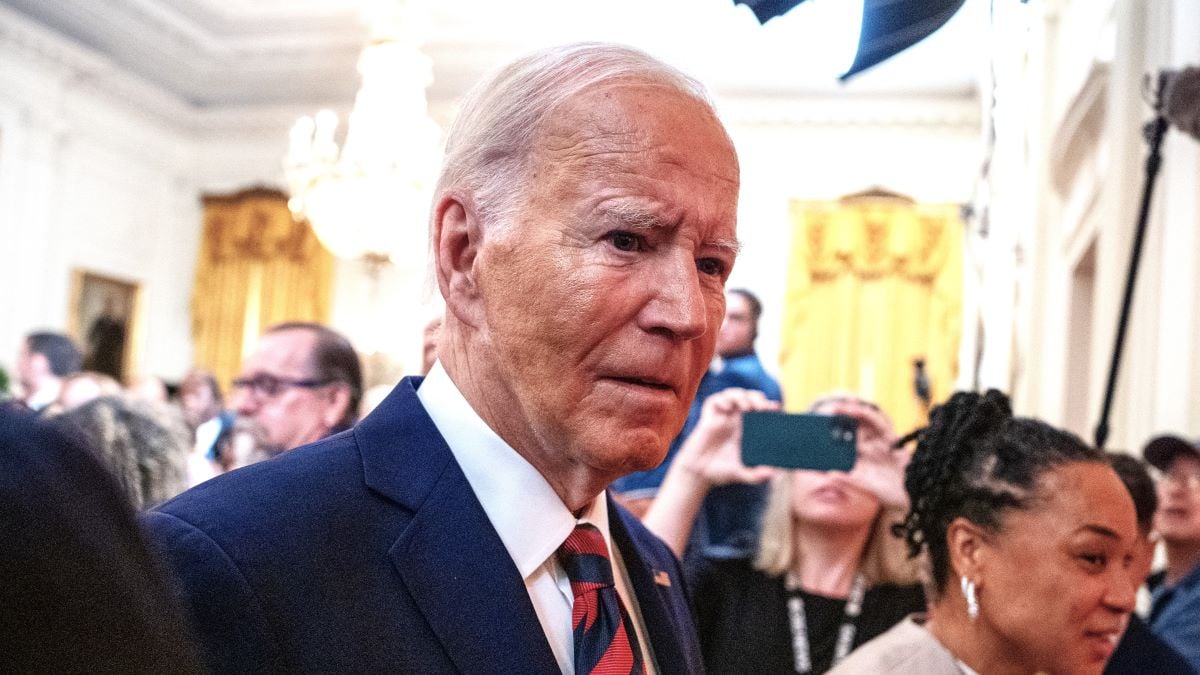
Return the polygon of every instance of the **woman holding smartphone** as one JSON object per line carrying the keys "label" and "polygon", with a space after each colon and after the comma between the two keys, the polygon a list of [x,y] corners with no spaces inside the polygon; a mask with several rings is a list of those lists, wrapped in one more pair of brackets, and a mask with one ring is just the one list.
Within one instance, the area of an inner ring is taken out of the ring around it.
{"label": "woman holding smartphone", "polygon": [[823,673],[859,645],[880,634],[912,612],[923,611],[924,601],[913,563],[905,559],[902,543],[887,530],[902,518],[907,505],[902,479],[908,453],[894,450],[895,435],[888,417],[871,404],[850,396],[827,397],[815,402],[811,412],[851,416],[858,421],[857,460],[851,472],[748,468],[740,462],[741,420],[744,411],[776,410],[778,406],[755,391],[729,389],[707,398],[697,427],[679,451],[644,521],[681,556],[703,497],[715,485],[772,481],[755,560],[708,560],[692,583],[702,648],[707,669],[713,672]]}

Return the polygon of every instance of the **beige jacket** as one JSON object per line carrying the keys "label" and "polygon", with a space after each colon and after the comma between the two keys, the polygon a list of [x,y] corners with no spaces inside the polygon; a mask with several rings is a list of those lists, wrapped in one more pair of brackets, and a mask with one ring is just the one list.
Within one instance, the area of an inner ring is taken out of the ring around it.
{"label": "beige jacket", "polygon": [[963,675],[970,672],[961,666],[955,657],[944,647],[921,625],[924,619],[923,615],[911,615],[889,630],[851,652],[847,658],[830,671],[828,675],[867,675],[876,673],[926,675]]}

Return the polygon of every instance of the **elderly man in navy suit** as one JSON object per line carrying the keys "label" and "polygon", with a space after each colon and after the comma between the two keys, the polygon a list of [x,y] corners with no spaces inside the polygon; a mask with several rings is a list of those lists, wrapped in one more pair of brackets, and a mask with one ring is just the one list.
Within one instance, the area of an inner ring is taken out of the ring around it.
{"label": "elderly man in navy suit", "polygon": [[660,463],[709,364],[724,310],[724,288],[737,251],[735,226],[739,171],[733,145],[697,82],[642,53],[624,47],[588,44],[551,49],[514,62],[469,94],[449,137],[431,218],[435,271],[447,307],[435,365],[426,378],[406,378],[376,410],[353,429],[197,487],[147,516],[146,524],[176,570],[213,667],[219,671],[270,671],[470,673],[696,672],[703,669],[678,563],[667,548],[605,494],[613,478]]}

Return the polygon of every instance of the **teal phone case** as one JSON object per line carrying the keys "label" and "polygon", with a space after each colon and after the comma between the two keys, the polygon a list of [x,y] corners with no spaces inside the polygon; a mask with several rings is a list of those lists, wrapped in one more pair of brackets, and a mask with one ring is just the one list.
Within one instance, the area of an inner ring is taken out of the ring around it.
{"label": "teal phone case", "polygon": [[829,470],[849,471],[855,465],[857,421],[851,417],[808,414],[795,414],[776,412],[748,412],[743,415],[742,448],[742,460],[748,466],[766,465],[792,469]]}

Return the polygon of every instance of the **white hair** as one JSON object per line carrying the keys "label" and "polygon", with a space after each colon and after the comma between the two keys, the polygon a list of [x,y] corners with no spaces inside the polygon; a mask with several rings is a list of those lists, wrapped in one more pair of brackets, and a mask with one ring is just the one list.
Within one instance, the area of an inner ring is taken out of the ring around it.
{"label": "white hair", "polygon": [[641,51],[626,46],[601,43],[577,43],[543,50],[524,57],[504,67],[472,88],[465,98],[448,136],[443,164],[435,194],[439,196],[452,187],[470,191],[484,223],[505,222],[520,206],[518,198],[537,134],[543,122],[564,102],[598,84],[627,78],[668,87],[694,99],[713,111],[713,105],[704,87],[695,79]]}

